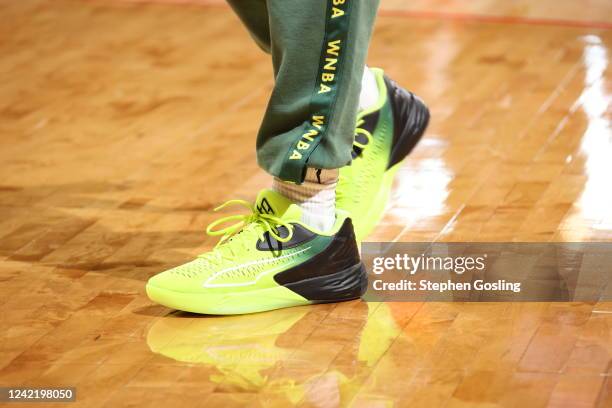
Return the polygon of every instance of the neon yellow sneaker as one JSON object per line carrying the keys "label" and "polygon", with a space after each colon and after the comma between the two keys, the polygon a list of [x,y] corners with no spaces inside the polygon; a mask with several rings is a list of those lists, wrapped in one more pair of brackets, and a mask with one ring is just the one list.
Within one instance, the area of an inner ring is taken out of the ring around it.
{"label": "neon yellow sneaker", "polygon": [[353,152],[353,160],[351,164],[340,169],[336,204],[338,208],[348,211],[354,223],[356,237],[359,242],[366,237],[381,219],[390,195],[393,179],[401,161],[408,155],[420,139],[427,127],[430,115],[427,107],[419,98],[399,86],[385,75],[381,69],[370,68],[376,77],[379,91],[379,98],[374,107],[358,114]]}
{"label": "neon yellow sneaker", "polygon": [[[300,207],[281,195],[271,190],[263,190],[259,195],[255,206],[243,200],[231,200],[217,209],[234,204],[245,206],[252,212],[246,215],[235,215],[222,218],[209,225],[207,232],[211,235],[222,235],[220,242],[212,251],[202,254],[192,261],[154,276],[147,282],[146,289],[149,299],[168,307],[185,311],[207,314],[242,314],[314,303],[335,302],[359,298],[365,290],[367,282],[365,269],[360,259],[351,221],[346,212],[338,211],[334,227],[328,232],[319,231],[300,221],[302,211]],[[237,223],[215,230],[219,226],[233,221]]]}

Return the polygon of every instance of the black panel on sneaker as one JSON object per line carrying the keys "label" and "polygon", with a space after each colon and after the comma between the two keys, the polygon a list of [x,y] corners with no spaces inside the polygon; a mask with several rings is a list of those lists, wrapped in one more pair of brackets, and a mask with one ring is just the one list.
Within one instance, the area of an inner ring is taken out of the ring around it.
{"label": "black panel on sneaker", "polygon": [[[361,264],[358,248],[351,220],[347,218],[328,246],[319,253],[301,264],[278,274],[274,276],[274,280],[279,284],[288,287],[288,284],[294,284],[314,278],[329,275],[355,267]],[[306,281],[304,290],[312,293],[316,292],[316,288],[310,288]],[[290,288],[295,292],[303,296],[299,286]],[[310,300],[324,300],[322,299],[314,299],[307,297]]]}
{"label": "black panel on sneaker", "polygon": [[388,167],[389,168],[400,162],[410,153],[422,136],[428,126],[430,115],[428,108],[423,101],[410,92],[401,87],[394,81],[389,78],[385,75],[384,78],[393,114],[394,127],[393,142]]}

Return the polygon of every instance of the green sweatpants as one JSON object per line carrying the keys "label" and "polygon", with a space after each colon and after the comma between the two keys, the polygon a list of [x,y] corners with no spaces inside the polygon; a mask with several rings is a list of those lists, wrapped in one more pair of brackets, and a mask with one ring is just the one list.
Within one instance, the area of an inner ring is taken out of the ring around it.
{"label": "green sweatpants", "polygon": [[269,173],[284,180],[299,183],[303,182],[307,168],[333,169],[347,165],[350,161],[361,81],[370,38],[379,0],[228,0],[260,47],[271,54],[275,78],[275,84],[257,137],[257,156],[259,165]]}

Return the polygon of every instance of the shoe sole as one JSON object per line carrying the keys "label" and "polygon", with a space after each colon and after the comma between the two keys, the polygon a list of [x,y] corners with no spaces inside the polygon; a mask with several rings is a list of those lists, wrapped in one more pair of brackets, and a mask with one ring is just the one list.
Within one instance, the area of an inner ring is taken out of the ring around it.
{"label": "shoe sole", "polygon": [[[318,277],[310,278],[280,286],[249,291],[204,294],[179,292],[155,286],[147,282],[146,289],[148,297],[155,302],[170,308],[194,313],[216,315],[228,315],[253,313],[289,307],[321,303],[328,303],[345,301],[357,299],[365,292],[367,285],[367,276],[363,262],[359,264],[336,273]],[[291,290],[292,288],[308,296],[308,299]]]}

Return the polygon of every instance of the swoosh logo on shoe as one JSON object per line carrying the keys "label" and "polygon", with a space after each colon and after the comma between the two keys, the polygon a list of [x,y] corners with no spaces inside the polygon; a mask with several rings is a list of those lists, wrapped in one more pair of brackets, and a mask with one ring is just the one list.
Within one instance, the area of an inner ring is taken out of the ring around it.
{"label": "swoosh logo on shoe", "polygon": [[247,286],[256,284],[263,276],[283,269],[283,265],[273,269],[264,271],[258,274],[253,281],[234,283],[210,283],[224,274],[246,267],[259,265],[263,265],[277,262],[280,260],[291,257],[311,249],[310,246],[298,251],[276,258],[249,262],[233,267],[224,269],[215,273],[204,282],[203,287],[207,288],[224,287],[230,287]]}

